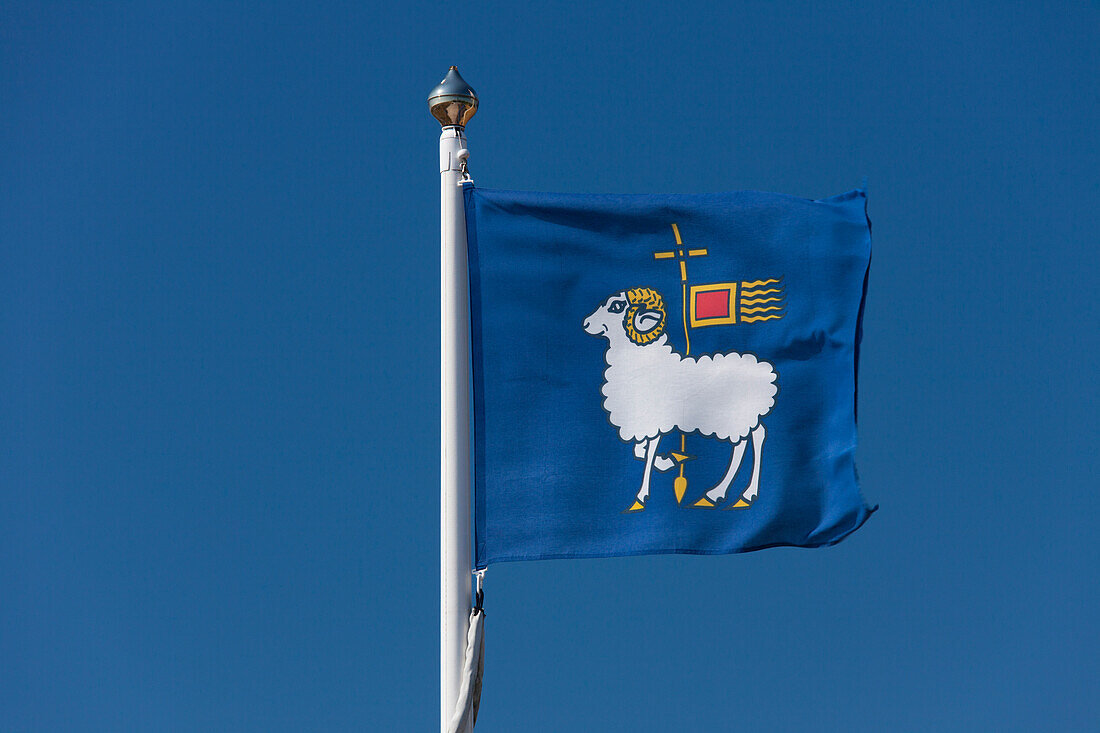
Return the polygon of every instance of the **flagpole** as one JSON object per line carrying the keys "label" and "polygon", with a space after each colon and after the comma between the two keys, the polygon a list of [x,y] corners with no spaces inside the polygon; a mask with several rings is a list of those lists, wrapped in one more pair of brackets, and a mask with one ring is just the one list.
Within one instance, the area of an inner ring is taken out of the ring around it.
{"label": "flagpole", "polygon": [[440,731],[447,732],[459,694],[471,603],[471,579],[469,385],[470,371],[467,248],[462,181],[468,177],[465,173],[466,140],[463,128],[477,110],[477,96],[452,65],[443,81],[433,89],[428,98],[430,111],[443,128],[439,140],[441,195],[441,323],[440,593]]}

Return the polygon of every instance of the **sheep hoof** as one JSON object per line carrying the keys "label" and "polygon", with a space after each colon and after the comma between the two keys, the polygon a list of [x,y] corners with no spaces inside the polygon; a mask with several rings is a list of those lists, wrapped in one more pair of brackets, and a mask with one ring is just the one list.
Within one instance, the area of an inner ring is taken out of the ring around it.
{"label": "sheep hoof", "polygon": [[640,502],[636,500],[631,507],[624,511],[623,513],[631,513],[638,512],[644,510],[644,503]]}
{"label": "sheep hoof", "polygon": [[715,508],[716,504],[712,501],[705,495],[698,500],[692,505],[696,507],[707,508]]}
{"label": "sheep hoof", "polygon": [[729,507],[726,507],[726,510],[743,509],[751,507],[751,502],[746,502],[742,497],[734,504]]}

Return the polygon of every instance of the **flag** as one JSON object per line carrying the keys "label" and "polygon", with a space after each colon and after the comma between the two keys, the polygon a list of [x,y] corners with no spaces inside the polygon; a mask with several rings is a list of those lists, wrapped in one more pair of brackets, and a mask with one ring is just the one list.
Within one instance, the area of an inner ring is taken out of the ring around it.
{"label": "flag", "polygon": [[779,546],[817,547],[836,543],[861,526],[873,510],[861,497],[856,474],[856,388],[862,315],[870,256],[870,229],[863,190],[818,201],[758,191],[703,195],[565,195],[486,190],[465,188],[471,302],[475,566],[501,561],[671,553],[722,554]]}

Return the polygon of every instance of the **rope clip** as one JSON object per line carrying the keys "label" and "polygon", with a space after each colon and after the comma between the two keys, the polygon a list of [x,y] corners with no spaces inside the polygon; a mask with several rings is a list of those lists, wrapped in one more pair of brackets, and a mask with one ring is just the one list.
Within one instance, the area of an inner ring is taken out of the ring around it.
{"label": "rope clip", "polygon": [[472,184],[473,182],[469,172],[468,166],[469,150],[464,148],[459,150],[456,156],[460,162],[460,169],[461,177],[458,183],[459,186],[468,183]]}
{"label": "rope clip", "polygon": [[475,615],[484,613],[483,606],[484,597],[483,584],[485,569],[473,571],[475,578],[475,606],[473,610]]}

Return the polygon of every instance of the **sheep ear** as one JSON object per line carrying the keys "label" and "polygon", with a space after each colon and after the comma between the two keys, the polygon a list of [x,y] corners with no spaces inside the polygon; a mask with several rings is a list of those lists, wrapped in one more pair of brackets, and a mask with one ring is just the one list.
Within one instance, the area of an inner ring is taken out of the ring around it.
{"label": "sheep ear", "polygon": [[640,334],[645,334],[657,327],[661,323],[663,312],[656,310],[640,310],[634,317],[634,328]]}

